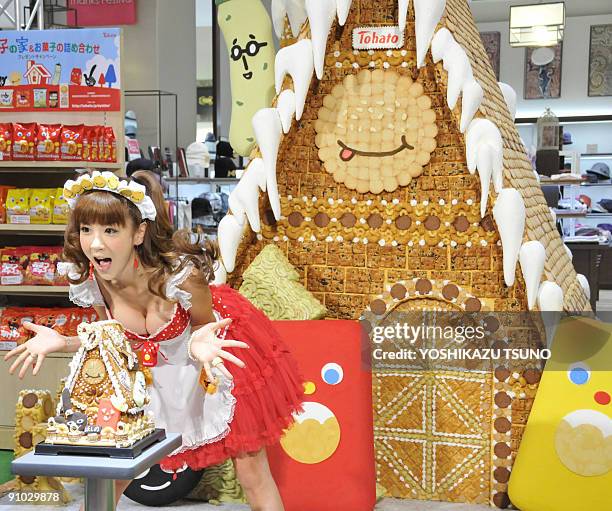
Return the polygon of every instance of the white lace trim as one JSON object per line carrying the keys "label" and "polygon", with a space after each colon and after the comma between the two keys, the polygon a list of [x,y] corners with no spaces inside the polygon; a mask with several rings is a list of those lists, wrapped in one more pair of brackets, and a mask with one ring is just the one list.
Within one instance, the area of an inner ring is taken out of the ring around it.
{"label": "white lace trim", "polygon": [[171,299],[178,301],[185,310],[189,310],[191,307],[191,302],[192,294],[178,287],[183,284],[191,274],[194,268],[193,263],[187,263],[183,270],[169,278],[166,285],[166,296]]}
{"label": "white lace trim", "polygon": [[81,307],[102,306],[106,306],[103,297],[95,280],[87,280],[79,284],[70,284],[69,289],[69,299],[75,304]]}

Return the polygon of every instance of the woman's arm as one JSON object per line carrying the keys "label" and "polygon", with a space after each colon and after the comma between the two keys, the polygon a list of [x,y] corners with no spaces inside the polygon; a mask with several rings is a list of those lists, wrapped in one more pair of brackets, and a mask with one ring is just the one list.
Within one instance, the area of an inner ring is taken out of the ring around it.
{"label": "woman's arm", "polygon": [[217,321],[213,313],[212,300],[212,294],[208,285],[198,281],[202,280],[195,276],[193,276],[188,279],[180,286],[183,290],[188,292],[192,295],[191,302],[192,306],[190,311],[191,317],[192,330],[194,331],[209,323]]}

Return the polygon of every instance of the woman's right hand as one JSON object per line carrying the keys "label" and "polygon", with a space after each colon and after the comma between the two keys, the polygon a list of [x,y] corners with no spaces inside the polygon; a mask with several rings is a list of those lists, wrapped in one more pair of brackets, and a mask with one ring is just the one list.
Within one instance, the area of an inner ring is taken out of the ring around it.
{"label": "woman's right hand", "polygon": [[66,338],[50,328],[28,322],[23,322],[23,326],[27,329],[35,333],[34,337],[23,344],[19,345],[4,356],[4,360],[7,361],[13,357],[18,356],[9,369],[9,373],[13,374],[17,367],[22,364],[18,374],[20,380],[24,377],[29,367],[33,367],[32,375],[36,375],[39,371],[46,356],[64,349],[66,345]]}

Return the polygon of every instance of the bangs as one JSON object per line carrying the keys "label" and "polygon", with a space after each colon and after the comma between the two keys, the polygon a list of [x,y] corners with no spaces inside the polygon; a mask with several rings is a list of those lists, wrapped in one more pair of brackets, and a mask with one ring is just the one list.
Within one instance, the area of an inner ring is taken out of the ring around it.
{"label": "bangs", "polygon": [[72,221],[78,226],[83,224],[90,225],[94,224],[105,225],[114,225],[125,226],[128,218],[134,215],[130,210],[130,204],[128,200],[117,194],[105,191],[95,191],[81,195],[78,200],[75,208],[72,213]]}

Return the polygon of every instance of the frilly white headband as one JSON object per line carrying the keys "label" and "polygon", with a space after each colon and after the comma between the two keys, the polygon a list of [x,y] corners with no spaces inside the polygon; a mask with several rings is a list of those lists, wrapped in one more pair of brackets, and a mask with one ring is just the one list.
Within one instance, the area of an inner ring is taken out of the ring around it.
{"label": "frilly white headband", "polygon": [[64,184],[63,195],[67,201],[71,209],[74,209],[79,196],[85,192],[91,190],[103,190],[120,195],[131,201],[139,210],[143,219],[148,219],[155,222],[156,216],[156,209],[150,197],[146,195],[146,187],[134,181],[120,180],[114,173],[107,171],[102,172],[98,171],[94,171],[91,175],[87,174],[82,175],[75,181],[70,179]]}

